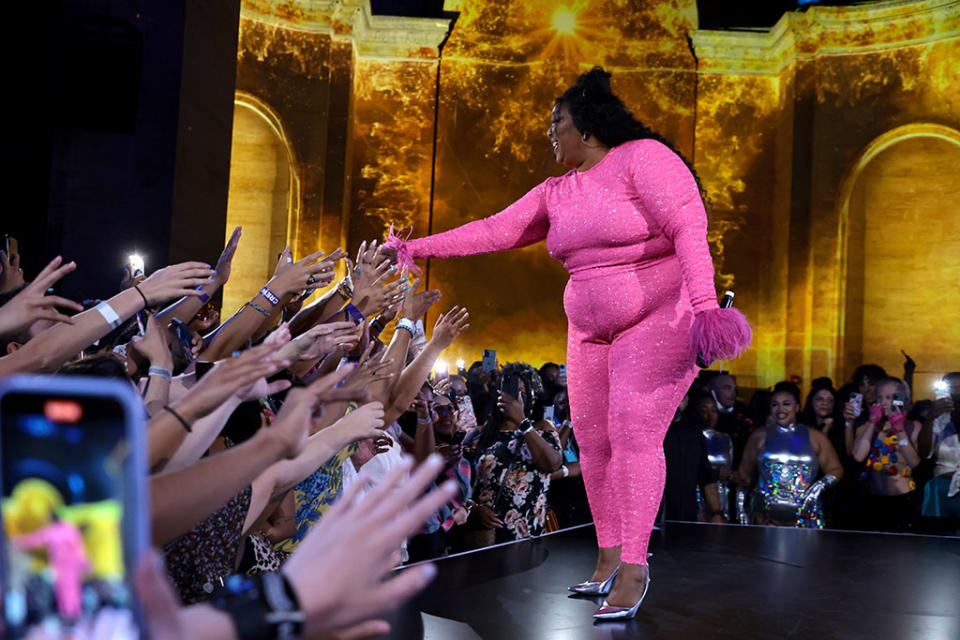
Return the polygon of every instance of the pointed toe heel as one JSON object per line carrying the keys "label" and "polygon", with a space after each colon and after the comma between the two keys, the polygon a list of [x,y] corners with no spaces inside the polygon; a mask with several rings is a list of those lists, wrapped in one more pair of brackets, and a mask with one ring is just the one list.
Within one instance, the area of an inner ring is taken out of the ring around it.
{"label": "pointed toe heel", "polygon": [[611,589],[619,570],[619,565],[608,578],[602,582],[594,581],[590,581],[584,582],[568,587],[568,590],[578,595],[591,596],[604,596],[608,595]]}
{"label": "pointed toe heel", "polygon": [[648,571],[648,575],[643,593],[638,601],[631,607],[620,607],[612,606],[605,600],[600,608],[594,614],[594,619],[600,621],[629,620],[634,618],[649,590],[651,580]]}

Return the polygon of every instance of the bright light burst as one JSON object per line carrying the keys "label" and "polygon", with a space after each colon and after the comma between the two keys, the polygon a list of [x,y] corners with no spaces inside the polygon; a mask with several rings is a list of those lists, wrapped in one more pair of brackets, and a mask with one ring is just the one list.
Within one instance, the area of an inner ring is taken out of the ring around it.
{"label": "bright light burst", "polygon": [[571,36],[575,35],[577,26],[577,15],[569,6],[560,6],[555,11],[552,18],[552,27],[558,34]]}

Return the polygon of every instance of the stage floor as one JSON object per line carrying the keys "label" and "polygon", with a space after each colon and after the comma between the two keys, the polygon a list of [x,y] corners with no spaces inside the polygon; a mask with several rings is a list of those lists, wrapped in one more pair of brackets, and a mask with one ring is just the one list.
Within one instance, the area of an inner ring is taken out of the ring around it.
{"label": "stage floor", "polygon": [[594,623],[591,616],[600,600],[572,597],[565,588],[589,577],[595,562],[593,525],[559,532],[539,538],[438,560],[438,577],[426,591],[391,618],[394,639],[437,640],[499,639],[508,640],[579,640],[633,638],[769,638],[957,640],[960,636],[960,539],[938,537],[669,522],[652,536],[651,589],[634,621]]}

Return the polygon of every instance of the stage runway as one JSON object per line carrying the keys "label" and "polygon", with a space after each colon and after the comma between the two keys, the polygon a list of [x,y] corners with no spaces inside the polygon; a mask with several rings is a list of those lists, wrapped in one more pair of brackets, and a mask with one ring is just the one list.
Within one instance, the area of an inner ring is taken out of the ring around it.
{"label": "stage runway", "polygon": [[393,638],[439,640],[495,639],[512,640],[580,640],[634,638],[769,638],[957,640],[960,636],[960,539],[938,537],[669,522],[652,535],[651,589],[636,619],[627,623],[594,623],[591,617],[600,600],[571,597],[565,588],[589,577],[595,561],[593,525],[558,532],[544,537],[439,560],[437,579],[423,594],[392,617]]}

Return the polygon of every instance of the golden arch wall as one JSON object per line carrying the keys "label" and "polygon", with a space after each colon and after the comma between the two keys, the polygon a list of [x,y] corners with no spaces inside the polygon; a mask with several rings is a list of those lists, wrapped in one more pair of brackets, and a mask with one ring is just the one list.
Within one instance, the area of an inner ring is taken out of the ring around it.
{"label": "golden arch wall", "polygon": [[957,368],[960,351],[960,296],[954,295],[960,278],[960,179],[955,168],[960,165],[960,132],[941,125],[922,123],[898,127],[874,140],[855,163],[843,185],[840,197],[840,215],[844,238],[844,266],[842,272],[844,362],[847,376],[851,375],[853,362],[876,362],[891,372],[899,372],[902,348],[921,364],[915,380],[918,388],[928,393],[935,375]]}
{"label": "golden arch wall", "polygon": [[291,223],[299,210],[300,194],[296,163],[286,139],[283,126],[271,108],[253,96],[238,92],[235,102],[227,215],[226,238],[236,226],[243,226],[243,236],[234,259],[231,278],[224,290],[224,308],[228,314],[248,301],[272,275],[279,253],[290,244],[296,228]]}

